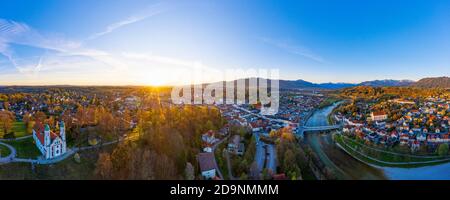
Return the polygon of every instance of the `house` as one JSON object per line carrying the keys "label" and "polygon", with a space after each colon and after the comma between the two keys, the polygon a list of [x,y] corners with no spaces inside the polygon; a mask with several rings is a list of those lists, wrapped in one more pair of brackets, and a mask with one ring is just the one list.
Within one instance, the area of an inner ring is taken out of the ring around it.
{"label": "house", "polygon": [[288,177],[283,173],[279,174],[275,174],[272,176],[273,180],[288,180]]}
{"label": "house", "polygon": [[212,148],[210,147],[205,147],[204,149],[203,147],[203,152],[207,152],[211,153],[212,152]]}
{"label": "house", "polygon": [[416,139],[417,141],[422,142],[426,141],[426,134],[422,133],[418,134],[417,133]]}
{"label": "house", "polygon": [[203,178],[208,180],[213,179],[216,177],[216,171],[214,154],[212,153],[202,153],[198,154],[198,160],[201,173],[201,174]]}
{"label": "house", "polygon": [[205,146],[210,146],[214,144],[219,139],[215,138],[215,132],[211,130],[208,131],[208,132],[202,135],[202,141],[204,142]]}
{"label": "house", "polygon": [[415,141],[411,143],[411,151],[415,152],[415,151],[419,150],[420,146],[420,143],[417,141]]}
{"label": "house", "polygon": [[352,121],[348,119],[344,118],[344,122],[349,125],[351,126],[362,127],[364,124],[358,121]]}
{"label": "house", "polygon": [[403,145],[408,144],[410,137],[409,139],[409,135],[408,132],[404,132],[400,133],[400,139],[399,137],[400,141],[400,144]]}
{"label": "house", "polygon": [[60,122],[60,129],[59,133],[52,132],[48,124],[44,126],[40,122],[36,122],[33,131],[33,138],[37,147],[45,159],[52,159],[60,156],[66,153],[67,150],[65,132],[65,126],[64,122]]}
{"label": "house", "polygon": [[229,135],[228,134],[228,130],[229,128],[227,123],[223,128],[219,130],[219,134],[223,136]]}
{"label": "house", "polygon": [[350,133],[350,131],[349,127],[344,127],[342,131],[345,133]]}
{"label": "house", "polygon": [[371,113],[371,117],[372,121],[382,121],[387,119],[387,114],[385,112],[381,111],[377,112],[373,112]]}

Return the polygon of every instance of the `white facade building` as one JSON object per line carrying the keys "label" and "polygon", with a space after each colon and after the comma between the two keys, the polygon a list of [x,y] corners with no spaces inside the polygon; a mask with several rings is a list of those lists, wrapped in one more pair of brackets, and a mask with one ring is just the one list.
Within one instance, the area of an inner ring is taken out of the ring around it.
{"label": "white facade building", "polygon": [[43,126],[42,124],[38,122],[33,130],[33,138],[37,147],[43,155],[45,159],[52,159],[60,156],[66,153],[67,149],[66,143],[65,128],[64,122],[60,122],[60,129],[59,133],[52,132],[48,125]]}

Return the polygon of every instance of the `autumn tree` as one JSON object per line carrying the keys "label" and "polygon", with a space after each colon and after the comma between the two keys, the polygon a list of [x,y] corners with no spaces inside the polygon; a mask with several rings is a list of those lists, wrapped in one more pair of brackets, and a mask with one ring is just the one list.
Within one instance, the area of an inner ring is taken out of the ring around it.
{"label": "autumn tree", "polygon": [[11,103],[7,102],[2,103],[5,105],[3,106],[5,110],[9,110],[10,106],[10,104]]}
{"label": "autumn tree", "polygon": [[[138,110],[135,117],[139,134],[139,140],[135,141],[129,140],[122,141],[113,151],[110,156],[112,165],[112,175],[114,179],[173,179],[190,178],[195,177],[195,171],[188,163],[197,163],[196,157],[201,147],[201,134],[211,129],[216,131],[223,126],[224,121],[219,112],[216,108],[209,108],[205,106],[199,106],[163,107],[159,101],[158,97],[142,94]],[[114,131],[118,132],[123,131],[124,124],[120,125],[121,123],[116,120],[120,114],[114,115],[105,109],[98,113],[99,120],[97,129],[106,132]],[[120,128],[115,129],[110,129],[118,123]],[[122,115],[126,118],[126,110]]]}
{"label": "autumn tree", "polygon": [[100,153],[96,165],[95,173],[98,178],[103,179],[110,179],[112,178],[113,166],[111,159],[110,154],[106,153]]}
{"label": "autumn tree", "polygon": [[98,126],[97,124],[98,134],[102,137],[102,141],[110,136],[116,135],[115,134],[115,133],[117,125],[116,121],[117,121],[112,114],[104,109],[102,109],[98,111],[99,119]]}
{"label": "autumn tree", "polygon": [[44,123],[47,118],[46,114],[43,112],[39,111],[35,113],[34,117],[35,121],[40,121],[38,122]]}
{"label": "autumn tree", "polygon": [[14,114],[12,112],[5,110],[4,111],[0,111],[0,126],[3,130],[4,135],[5,134],[9,133],[9,132],[12,127],[15,120]]}
{"label": "autumn tree", "polygon": [[186,162],[185,175],[185,179],[188,180],[194,180],[195,178],[195,170],[193,166],[189,161],[187,164]]}
{"label": "autumn tree", "polygon": [[24,115],[22,119],[24,123],[26,129],[28,132],[28,128],[30,127],[31,118],[31,115],[28,113],[24,114]]}
{"label": "autumn tree", "polygon": [[285,153],[284,159],[283,161],[283,165],[282,165],[286,174],[291,178],[296,178],[296,176],[301,174],[300,168],[298,166],[297,160],[294,153],[291,149],[288,149]]}

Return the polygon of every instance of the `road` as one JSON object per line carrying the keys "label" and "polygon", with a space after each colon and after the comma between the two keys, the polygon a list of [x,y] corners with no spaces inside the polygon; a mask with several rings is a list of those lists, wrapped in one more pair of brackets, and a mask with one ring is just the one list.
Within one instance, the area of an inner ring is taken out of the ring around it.
{"label": "road", "polygon": [[268,159],[267,168],[271,170],[275,175],[276,173],[276,154],[275,145],[270,144],[267,146],[269,155],[268,154]]}
{"label": "road", "polygon": [[297,124],[292,122],[291,122],[287,120],[277,119],[269,118],[263,115],[254,113],[247,109],[241,107],[237,105],[233,105],[234,108],[238,109],[255,116],[260,117],[263,119],[271,121],[278,122],[291,125]]}
{"label": "road", "polygon": [[11,161],[16,155],[16,149],[10,145],[2,142],[0,142],[0,145],[6,146],[10,151],[10,154],[9,155],[5,157],[1,157],[0,160],[0,164],[11,162]]}
{"label": "road", "polygon": [[[264,166],[264,162],[266,158],[264,147],[266,145],[267,145],[268,153],[267,158],[268,160],[266,168],[271,169],[272,173],[276,173],[276,165],[277,167],[276,158],[276,150],[275,145],[271,144],[265,144],[264,142],[260,141],[260,138],[259,133],[254,133],[257,145],[256,146],[255,160],[258,166],[258,171],[262,172]],[[297,124],[286,120],[269,118],[263,115],[254,113],[247,109],[241,107],[237,105],[233,105],[234,108],[238,109],[255,116],[260,117],[263,119],[276,122],[280,122],[289,125],[295,125]]]}
{"label": "road", "polygon": [[275,145],[271,144],[267,144],[261,141],[260,140],[260,133],[256,132],[255,131],[254,135],[256,143],[256,147],[255,160],[257,164],[258,168],[258,171],[261,172],[263,171],[264,165],[266,159],[265,150],[264,146],[267,146],[268,153],[267,158],[268,162],[266,168],[271,169],[273,173],[276,173],[276,152]]}
{"label": "road", "polygon": [[229,153],[227,150],[226,155],[227,167],[228,171],[228,175],[230,180],[236,180],[238,179],[234,177],[232,172],[232,168],[230,158]]}
{"label": "road", "polygon": [[258,167],[258,171],[261,172],[262,172],[263,169],[265,156],[264,153],[265,152],[263,147],[264,145],[264,143],[260,141],[259,133],[255,132],[254,135],[256,143],[255,161]]}
{"label": "road", "polygon": [[0,141],[16,141],[26,139],[32,137],[32,135],[29,135],[25,136],[16,138],[6,139],[0,139]]}
{"label": "road", "polygon": [[214,156],[214,160],[215,166],[217,173],[222,180],[224,179],[224,178],[220,169],[217,163],[217,161],[215,157],[215,153],[214,153],[218,146],[229,138],[229,135],[227,136],[221,140],[217,142],[211,147],[212,149],[213,154]]}

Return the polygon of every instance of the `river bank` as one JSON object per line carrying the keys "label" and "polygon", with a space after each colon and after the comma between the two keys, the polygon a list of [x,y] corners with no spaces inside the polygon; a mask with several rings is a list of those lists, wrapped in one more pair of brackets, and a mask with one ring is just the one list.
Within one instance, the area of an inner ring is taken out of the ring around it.
{"label": "river bank", "polygon": [[[338,179],[345,180],[349,179],[366,180],[391,179],[396,180],[405,180],[418,179],[422,180],[433,179],[450,179],[450,163],[440,164],[431,166],[408,168],[391,167],[371,165],[361,161],[353,157],[342,149],[337,146],[333,140],[331,133],[324,133],[312,132],[305,134],[305,141],[319,157],[323,163],[333,171]],[[316,111],[309,119],[306,124],[308,126],[320,126],[329,125],[328,116],[333,110],[333,109],[340,104],[336,103],[332,105]]]}
{"label": "river bank", "polygon": [[[337,147],[332,140],[331,133],[324,133],[312,132],[305,134],[305,141],[328,168],[332,170],[336,177],[341,180],[350,180],[354,179],[369,180],[373,180],[386,179],[386,178],[381,170],[374,168],[358,161]],[[324,126],[329,125],[328,116],[340,103],[334,103],[333,105],[317,110],[308,120],[306,124],[308,126]]]}

